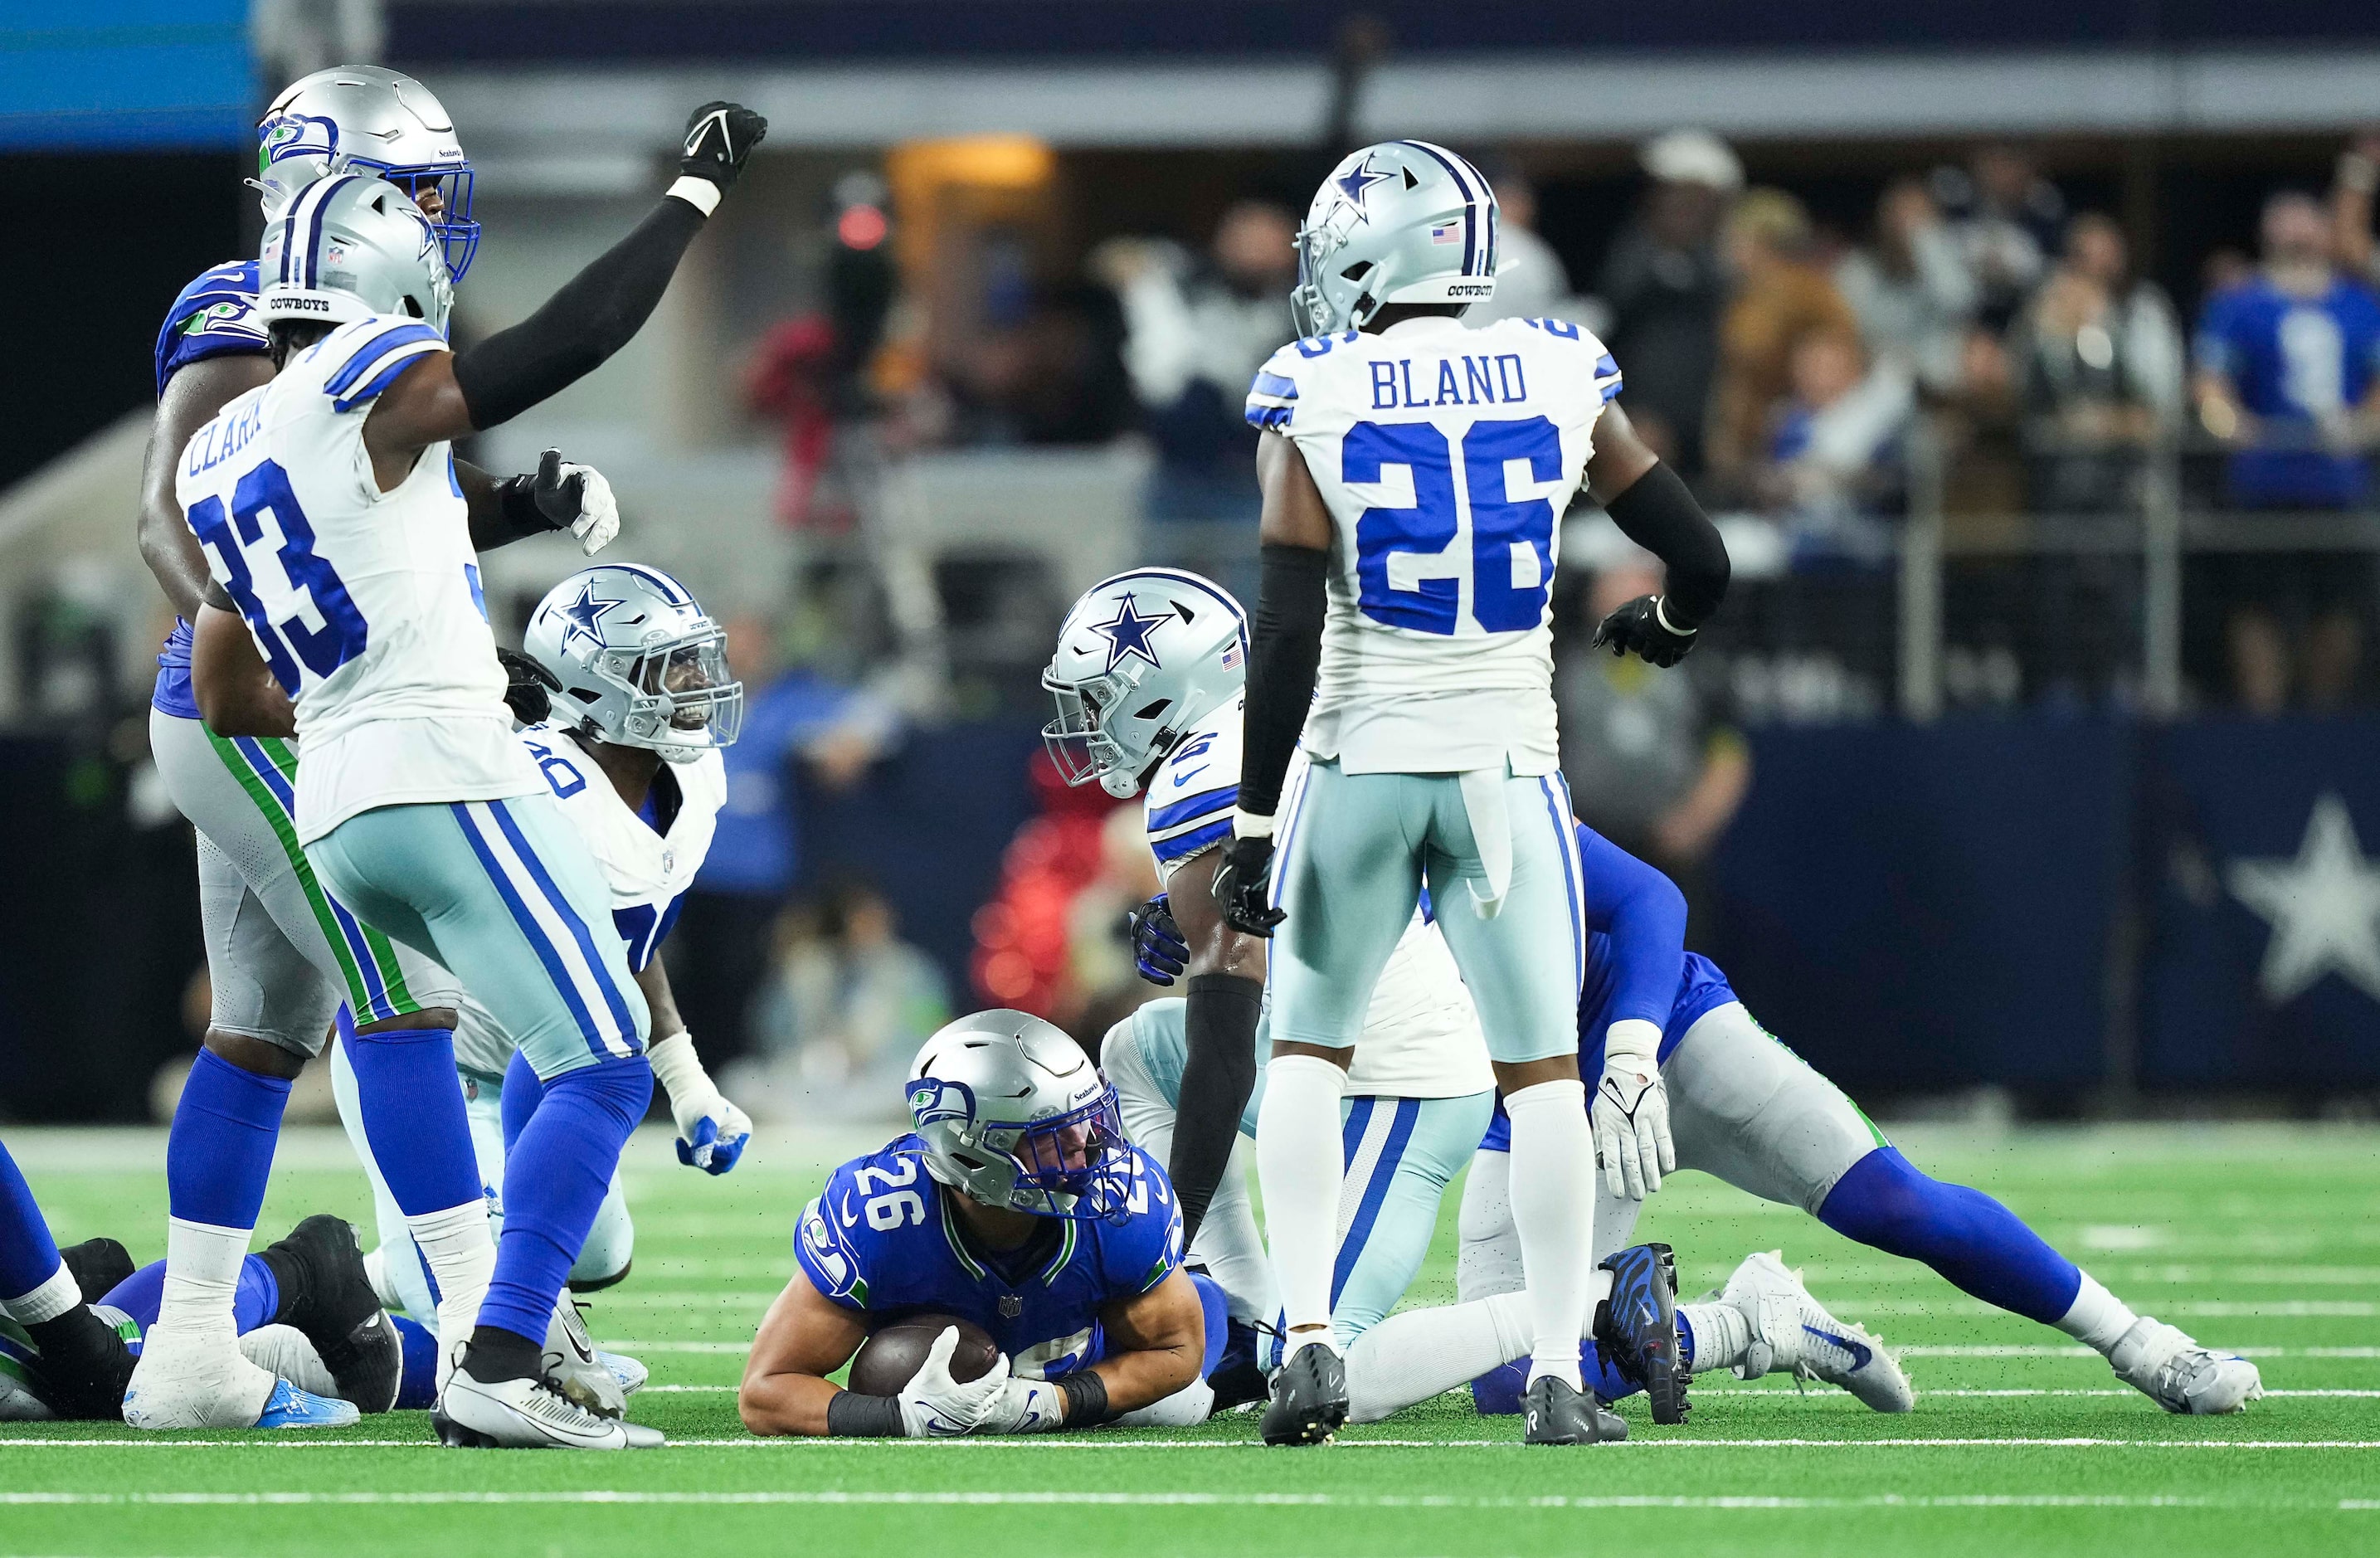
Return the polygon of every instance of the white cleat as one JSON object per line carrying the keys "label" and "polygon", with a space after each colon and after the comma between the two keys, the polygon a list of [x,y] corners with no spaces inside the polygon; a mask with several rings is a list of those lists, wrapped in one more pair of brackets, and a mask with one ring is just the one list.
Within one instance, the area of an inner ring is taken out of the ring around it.
{"label": "white cleat", "polygon": [[183,1332],[151,1327],[123,1397],[123,1418],[130,1427],[142,1430],[245,1429],[256,1427],[273,1396],[277,1377],[242,1356],[228,1324],[220,1333]]}
{"label": "white cleat", "polygon": [[633,1357],[600,1350],[596,1357],[612,1375],[625,1395],[632,1395],[641,1390],[650,1380],[650,1372],[646,1366]]}
{"label": "white cleat", "polygon": [[616,1450],[661,1447],[666,1441],[658,1430],[591,1413],[570,1400],[548,1379],[481,1382],[459,1366],[451,1374],[431,1418],[440,1440],[449,1447]]}
{"label": "white cleat", "polygon": [[1916,1393],[1896,1358],[1865,1328],[1839,1321],[1810,1295],[1798,1271],[1785,1267],[1778,1251],[1753,1253],[1730,1275],[1720,1298],[1744,1316],[1753,1337],[1738,1376],[1748,1381],[1772,1371],[1789,1371],[1801,1381],[1815,1380],[1844,1389],[1873,1410],[1892,1413],[1912,1410]]}
{"label": "white cleat", "polygon": [[2222,1415],[2239,1412],[2264,1394],[2258,1369],[2244,1358],[2211,1352],[2177,1328],[2146,1316],[2135,1321],[2107,1356],[2116,1374],[2168,1412],[2180,1415]]}
{"label": "white cleat", "polygon": [[612,1356],[596,1350],[572,1296],[565,1290],[558,1300],[543,1346],[542,1362],[548,1375],[569,1401],[601,1418],[619,1418],[625,1415],[627,1395],[646,1383],[647,1370],[631,1359],[621,1359],[634,1367],[633,1384],[612,1366]]}

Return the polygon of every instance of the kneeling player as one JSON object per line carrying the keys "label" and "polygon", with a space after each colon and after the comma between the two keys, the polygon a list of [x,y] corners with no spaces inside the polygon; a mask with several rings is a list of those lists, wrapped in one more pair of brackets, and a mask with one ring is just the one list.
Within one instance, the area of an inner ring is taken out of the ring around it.
{"label": "kneeling player", "polygon": [[[1124,1138],[1114,1091],[1074,1041],[1050,1023],[1020,1012],[994,1010],[957,1020],[928,1040],[912,1069],[908,1099],[916,1131],[837,1170],[803,1212],[795,1243],[799,1267],[760,1325],[739,1391],[741,1418],[756,1435],[941,1437],[1100,1426],[1188,1426],[1207,1417],[1213,1396],[1203,1377],[1221,1352],[1221,1292],[1183,1272],[1181,1221],[1164,1174]],[[969,1382],[953,1381],[948,1366],[957,1332],[948,1330],[899,1395],[862,1395],[828,1382],[883,1321],[925,1312],[957,1315],[985,1331],[1002,1351],[990,1371]]]}

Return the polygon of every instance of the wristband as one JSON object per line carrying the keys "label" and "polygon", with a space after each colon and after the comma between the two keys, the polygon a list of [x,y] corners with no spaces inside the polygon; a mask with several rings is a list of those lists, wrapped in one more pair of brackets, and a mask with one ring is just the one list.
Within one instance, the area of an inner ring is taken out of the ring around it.
{"label": "wristband", "polygon": [[682,1029],[657,1041],[649,1041],[646,1053],[650,1069],[673,1100],[691,1091],[717,1091],[694,1048],[689,1031]]}
{"label": "wristband", "polygon": [[665,192],[665,197],[674,197],[695,206],[706,218],[713,213],[721,201],[722,192],[719,185],[707,178],[686,175],[677,178]]}
{"label": "wristband", "polygon": [[1085,1368],[1058,1381],[1058,1387],[1065,1403],[1064,1428],[1095,1428],[1109,1418],[1108,1392],[1103,1379]]}
{"label": "wristband", "polygon": [[1699,630],[1694,627],[1679,627],[1672,623],[1667,615],[1664,597],[1657,596],[1655,600],[1655,612],[1657,622],[1663,629],[1678,637],[1692,637]]}
{"label": "wristband", "polygon": [[905,1437],[901,1405],[896,1397],[860,1394],[845,1390],[830,1398],[827,1409],[827,1432],[834,1437]]}
{"label": "wristband", "polygon": [[501,517],[506,532],[514,539],[525,539],[550,533],[558,529],[545,515],[536,501],[534,493],[534,476],[520,474],[506,479],[496,485]]}
{"label": "wristband", "polygon": [[1232,813],[1232,834],[1235,838],[1270,838],[1274,835],[1276,820],[1273,815],[1254,813],[1236,807]]}
{"label": "wristband", "polygon": [[1630,1018],[1614,1021],[1607,1027],[1604,1049],[1607,1064],[1614,1057],[1651,1059],[1657,1056],[1663,1035],[1661,1026],[1647,1019]]}

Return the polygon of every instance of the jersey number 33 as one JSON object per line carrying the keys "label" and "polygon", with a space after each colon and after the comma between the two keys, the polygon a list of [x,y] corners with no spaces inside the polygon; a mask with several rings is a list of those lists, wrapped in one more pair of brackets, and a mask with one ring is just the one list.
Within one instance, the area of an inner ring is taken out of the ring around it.
{"label": "jersey number 33", "polygon": [[[278,684],[294,699],[301,686],[300,663],[318,679],[327,677],[367,649],[368,626],[334,566],[314,551],[315,535],[281,466],[268,458],[238,480],[228,516],[221,498],[210,495],[192,505],[188,514],[191,529],[224,565],[227,591],[247,621]],[[251,568],[251,554],[265,566]]]}

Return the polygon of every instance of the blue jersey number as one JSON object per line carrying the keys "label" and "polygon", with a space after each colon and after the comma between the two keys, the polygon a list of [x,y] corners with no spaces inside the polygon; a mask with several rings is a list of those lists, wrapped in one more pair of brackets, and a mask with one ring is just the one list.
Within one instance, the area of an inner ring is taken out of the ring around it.
{"label": "blue jersey number", "polygon": [[526,742],[527,749],[535,759],[541,773],[557,798],[568,798],[585,789],[587,782],[579,770],[567,759],[555,755],[551,748],[538,742]]}
{"label": "blue jersey number", "polygon": [[[236,485],[228,519],[221,499],[210,495],[191,507],[188,519],[200,540],[216,554],[227,575],[225,588],[249,626],[277,682],[294,699],[301,685],[300,664],[318,677],[326,677],[366,651],[369,627],[332,564],[314,553],[315,534],[298,505],[284,469],[268,459],[246,473]],[[264,542],[267,515],[279,533],[273,551],[288,586],[322,620],[320,628],[308,626],[302,615],[294,614],[276,624],[258,593],[248,558],[249,550]]]}
{"label": "blue jersey number", "polygon": [[[1403,466],[1410,473],[1415,500],[1412,507],[1367,507],[1355,525],[1360,610],[1381,625],[1439,635],[1456,632],[1462,586],[1457,577],[1421,578],[1403,589],[1391,585],[1391,560],[1398,553],[1437,556],[1454,540],[1458,527],[1451,451],[1446,436],[1434,424],[1359,422],[1350,429],[1342,444],[1342,481],[1350,483],[1379,482],[1385,467]],[[1541,620],[1551,578],[1555,507],[1547,498],[1512,499],[1504,473],[1509,461],[1526,462],[1531,481],[1552,481],[1563,471],[1559,432],[1541,415],[1524,420],[1475,421],[1463,437],[1463,453],[1472,518],[1473,620],[1486,632],[1526,631]]]}

